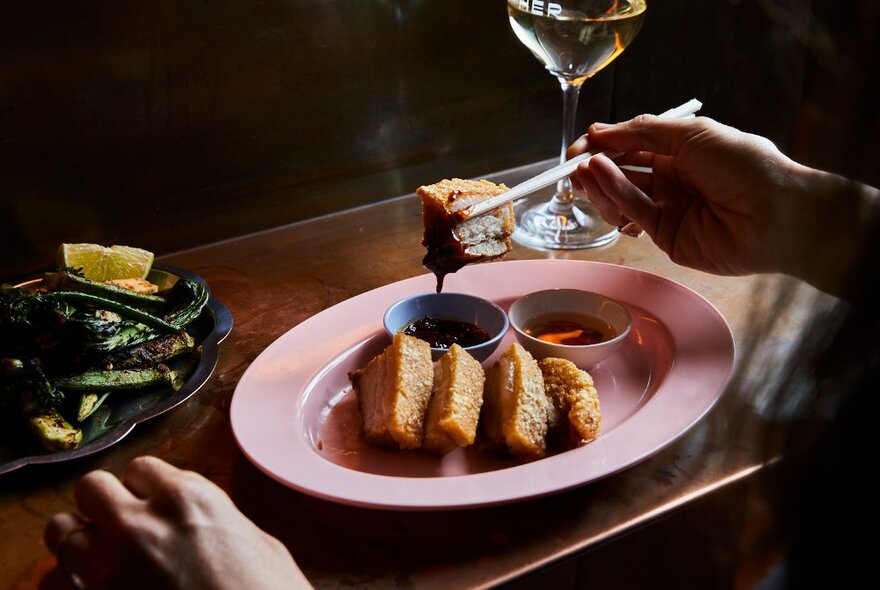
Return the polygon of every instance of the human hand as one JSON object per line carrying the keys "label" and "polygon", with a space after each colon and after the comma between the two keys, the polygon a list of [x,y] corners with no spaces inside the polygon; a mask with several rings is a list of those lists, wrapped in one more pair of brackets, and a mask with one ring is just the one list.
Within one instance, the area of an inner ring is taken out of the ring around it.
{"label": "human hand", "polygon": [[572,178],[575,187],[584,191],[606,221],[619,226],[631,220],[643,228],[661,249],[676,263],[717,274],[734,275],[770,271],[791,272],[793,238],[818,212],[818,199],[796,198],[797,178],[811,171],[787,158],[767,139],[742,132],[704,117],[685,120],[670,120],[644,115],[617,125],[596,124],[568,149],[569,159],[590,149],[625,153],[618,163],[651,167],[654,173],[624,172],[605,156],[596,156],[579,166]]}
{"label": "human hand", "polygon": [[241,513],[219,487],[194,472],[181,470],[155,457],[140,457],[131,461],[120,479],[106,471],[94,471],[81,478],[74,489],[78,514],[60,512],[51,518],[45,530],[45,543],[58,560],[59,567],[48,573],[41,583],[42,590],[76,588],[72,575],[86,588],[207,588],[216,589],[311,588],[282,543],[261,530]]}

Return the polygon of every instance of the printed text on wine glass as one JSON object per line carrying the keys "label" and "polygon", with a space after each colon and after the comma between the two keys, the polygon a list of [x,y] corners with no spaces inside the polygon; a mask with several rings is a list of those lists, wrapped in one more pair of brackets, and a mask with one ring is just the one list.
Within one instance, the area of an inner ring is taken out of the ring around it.
{"label": "printed text on wine glass", "polygon": [[562,11],[562,7],[558,4],[551,2],[546,2],[543,0],[518,0],[518,8],[523,11],[538,15],[545,14],[549,16],[558,16]]}

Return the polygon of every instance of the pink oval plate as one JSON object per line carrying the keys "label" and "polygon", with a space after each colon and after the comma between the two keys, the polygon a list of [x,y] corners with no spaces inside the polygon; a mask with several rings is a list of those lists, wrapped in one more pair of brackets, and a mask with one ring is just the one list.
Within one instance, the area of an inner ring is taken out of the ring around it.
{"label": "pink oval plate", "polygon": [[[562,491],[615,473],[649,457],[674,441],[706,414],[723,393],[734,367],[734,344],[730,328],[717,310],[700,295],[673,281],[632,268],[586,261],[532,260],[474,265],[448,277],[446,290],[485,296],[507,309],[515,299],[533,291],[551,288],[574,288],[599,292],[626,305],[633,317],[633,327],[623,347],[591,370],[600,396],[602,421],[599,438],[585,446],[526,463],[471,448],[459,449],[441,458],[419,451],[383,451],[366,446],[359,438],[359,413],[347,376],[381,351],[390,342],[381,325],[384,311],[403,297],[434,290],[434,275],[425,275],[397,282],[346,300],[302,322],[275,341],[251,364],[236,387],[230,408],[233,432],[243,453],[263,472],[291,488],[331,501],[367,507],[402,510],[438,510],[466,508],[511,502]],[[496,355],[515,340],[510,330]]]}

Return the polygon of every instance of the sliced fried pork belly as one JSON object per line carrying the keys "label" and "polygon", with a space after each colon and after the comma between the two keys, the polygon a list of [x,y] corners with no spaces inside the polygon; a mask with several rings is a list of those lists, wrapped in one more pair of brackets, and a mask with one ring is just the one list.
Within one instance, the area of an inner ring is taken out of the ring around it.
{"label": "sliced fried pork belly", "polygon": [[488,213],[471,218],[466,217],[467,210],[477,203],[505,192],[509,189],[503,184],[498,185],[486,180],[474,181],[454,178],[450,180],[446,179],[432,185],[419,187],[417,193],[421,199],[425,232],[422,243],[428,249],[422,264],[437,276],[437,291],[441,291],[444,275],[455,272],[467,264],[495,259],[503,255],[512,248],[510,237],[514,230],[513,206],[509,203]]}
{"label": "sliced fried pork belly", "polygon": [[475,439],[482,401],[485,376],[481,364],[463,348],[457,344],[453,344],[442,358],[434,363],[434,374],[433,391],[426,418],[423,448],[437,454],[445,454],[458,447],[472,445]]}
{"label": "sliced fried pork belly", "polygon": [[430,398],[433,380],[433,366],[429,344],[416,338],[399,333],[394,336],[392,344],[368,363],[366,367],[352,373],[350,377],[357,396],[363,419],[363,435],[368,442],[379,446],[404,449],[420,448],[423,439],[425,415]]}

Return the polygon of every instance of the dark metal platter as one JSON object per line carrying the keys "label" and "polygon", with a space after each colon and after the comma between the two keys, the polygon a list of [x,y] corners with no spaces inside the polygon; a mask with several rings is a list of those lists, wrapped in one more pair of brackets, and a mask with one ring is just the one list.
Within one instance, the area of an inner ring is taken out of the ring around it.
{"label": "dark metal platter", "polygon": [[[5,435],[0,440],[0,475],[30,464],[54,463],[68,461],[99,452],[117,443],[135,428],[137,424],[166,412],[179,405],[196,393],[208,380],[216,367],[219,356],[219,345],[231,331],[233,323],[232,315],[225,306],[211,297],[200,315],[186,328],[201,347],[201,356],[197,366],[180,389],[176,391],[166,388],[127,392],[112,395],[83,425],[83,442],[77,449],[52,453],[40,452],[38,443],[31,439],[11,441]],[[147,278],[162,289],[172,286],[181,276],[208,286],[206,281],[198,276],[177,268],[155,264]]]}

